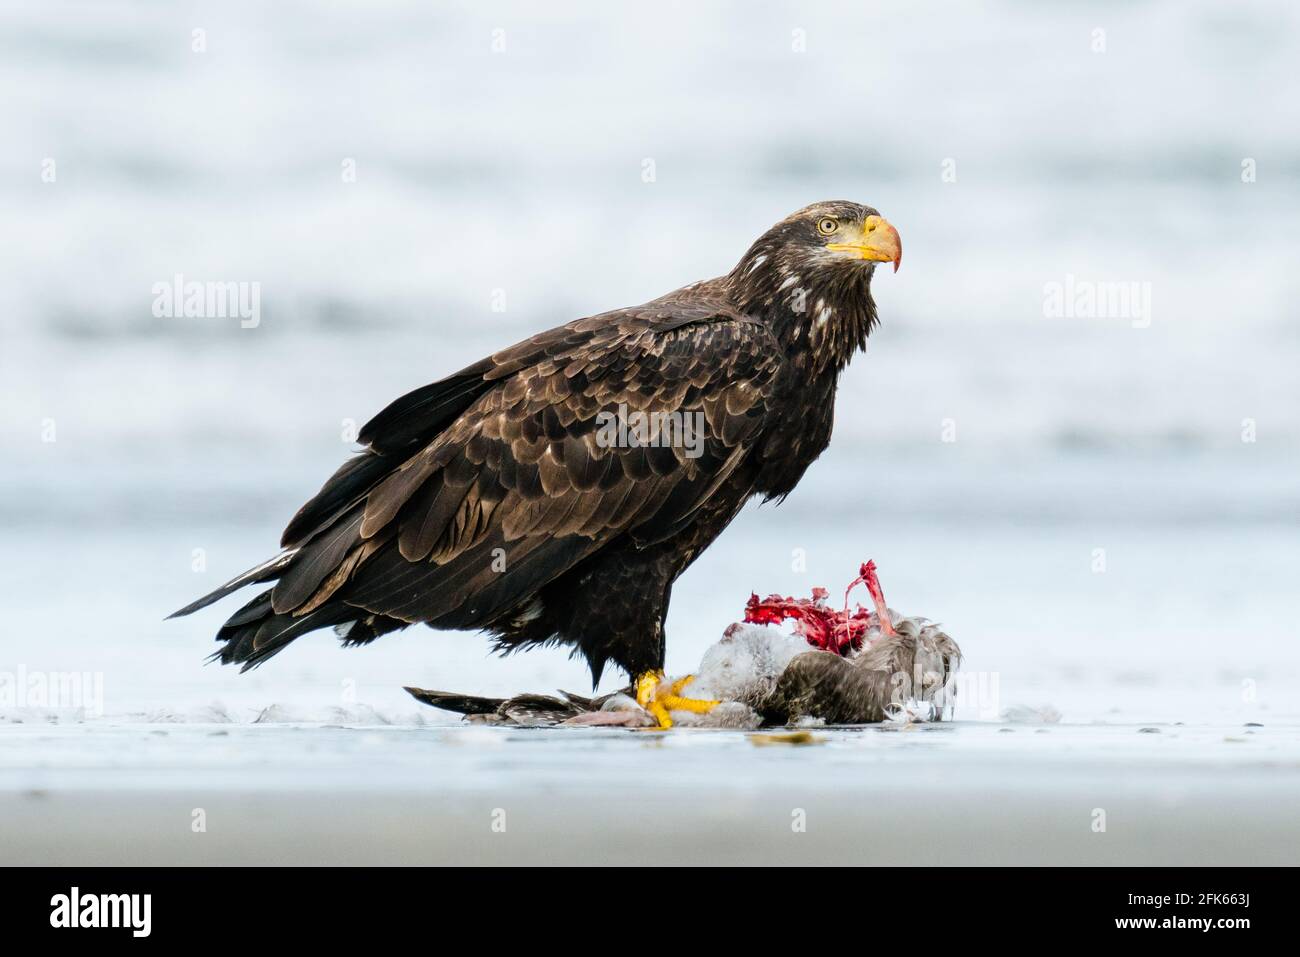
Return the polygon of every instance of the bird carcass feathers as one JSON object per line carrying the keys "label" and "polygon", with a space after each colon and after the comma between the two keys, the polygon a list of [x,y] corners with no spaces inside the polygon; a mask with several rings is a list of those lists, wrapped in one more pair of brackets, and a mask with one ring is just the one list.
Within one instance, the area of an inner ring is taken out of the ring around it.
{"label": "bird carcass feathers", "polygon": [[[832,607],[827,589],[814,587],[810,598],[752,595],[745,607],[744,620],[728,626],[722,638],[707,649],[689,687],[690,697],[721,702],[707,713],[672,711],[675,725],[688,727],[743,728],[788,724],[856,725],[886,721],[942,720],[950,711],[961,653],[955,641],[936,624],[923,617],[905,616],[887,607],[874,562],[866,562],[845,591],[842,608]],[[466,715],[468,720],[489,724],[648,727],[656,722],[632,697],[632,688],[592,699],[564,692],[559,697],[531,694],[505,699],[492,699],[407,688],[419,701]],[[873,607],[848,603],[856,586],[865,585]],[[792,621],[792,634],[778,627]]]}

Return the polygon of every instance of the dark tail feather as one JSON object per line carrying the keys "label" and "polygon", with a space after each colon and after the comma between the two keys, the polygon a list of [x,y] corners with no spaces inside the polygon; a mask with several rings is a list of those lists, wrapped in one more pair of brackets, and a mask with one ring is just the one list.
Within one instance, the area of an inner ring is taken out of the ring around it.
{"label": "dark tail feather", "polygon": [[267,590],[258,595],[232,615],[225,623],[223,628],[228,628],[260,621],[273,612],[272,601],[273,590]]}
{"label": "dark tail feather", "polygon": [[434,707],[468,716],[494,715],[519,725],[528,726],[550,726],[595,710],[605,699],[592,700],[569,695],[561,691],[562,698],[538,694],[526,693],[507,699],[491,698],[407,687],[405,690],[419,701]]}
{"label": "dark tail feather", "polygon": [[[217,641],[225,643],[209,660],[218,660],[223,664],[241,664],[241,672],[256,667],[272,657],[298,637],[308,632],[342,623],[362,612],[358,609],[340,604],[326,605],[300,617],[289,614],[279,614],[269,611],[269,593],[264,593],[239,612],[218,632]],[[266,599],[267,613],[249,620],[251,614]]]}
{"label": "dark tail feather", "polygon": [[370,643],[384,634],[408,627],[410,623],[402,620],[382,615],[369,614],[359,609],[353,609],[362,617],[336,625],[335,632],[345,647],[354,647]]}
{"label": "dark tail feather", "polygon": [[234,614],[218,632],[216,640],[223,643],[222,647],[209,658],[225,664],[239,664],[244,672],[260,665],[283,649],[295,639],[309,632],[334,626],[335,632],[345,646],[368,643],[383,634],[406,627],[410,623],[384,616],[370,614],[362,609],[339,602],[330,602],[304,615],[298,616],[288,613],[275,614],[271,601],[271,589],[259,595]]}
{"label": "dark tail feather", "polygon": [[248,584],[263,582],[277,578],[297,552],[288,551],[247,571],[227,582],[218,588],[168,616],[168,619],[186,616],[215,602]]}
{"label": "dark tail feather", "polygon": [[403,688],[419,701],[434,707],[466,715],[475,714],[487,714],[495,712],[507,700],[500,698],[490,698],[409,687]]}

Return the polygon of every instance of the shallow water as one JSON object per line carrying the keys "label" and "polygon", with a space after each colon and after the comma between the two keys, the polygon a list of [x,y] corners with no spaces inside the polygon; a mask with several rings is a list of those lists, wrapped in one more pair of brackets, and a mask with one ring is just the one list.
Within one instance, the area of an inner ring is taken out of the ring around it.
{"label": "shallow water", "polygon": [[[1068,724],[999,726],[969,723],[814,732],[812,744],[755,747],[751,734],[714,731],[643,732],[357,725],[341,715],[339,724],[98,724],[10,728],[0,759],[0,850],[10,863],[659,863],[835,863],[889,865],[1120,863],[1173,864],[1294,863],[1300,844],[1292,797],[1300,783],[1300,737],[1295,726]],[[34,768],[19,755],[41,755]]]}

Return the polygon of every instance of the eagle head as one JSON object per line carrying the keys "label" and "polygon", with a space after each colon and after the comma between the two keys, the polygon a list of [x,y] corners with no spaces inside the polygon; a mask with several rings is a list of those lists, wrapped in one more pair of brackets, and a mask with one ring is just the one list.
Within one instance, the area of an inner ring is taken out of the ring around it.
{"label": "eagle head", "polygon": [[866,337],[877,321],[869,285],[877,263],[892,262],[896,272],[901,261],[901,241],[897,230],[872,207],[846,201],[812,203],[775,224],[755,241],[726,279],[736,303],[748,313],[765,318],[788,344],[810,348],[831,367],[842,368],[852,354],[865,346]]}
{"label": "eagle head", "polygon": [[897,230],[873,208],[854,203],[841,201],[814,204],[794,214],[775,226],[768,234],[775,232],[810,264],[832,266],[847,263],[853,264],[891,262],[896,273],[901,262],[901,241]]}

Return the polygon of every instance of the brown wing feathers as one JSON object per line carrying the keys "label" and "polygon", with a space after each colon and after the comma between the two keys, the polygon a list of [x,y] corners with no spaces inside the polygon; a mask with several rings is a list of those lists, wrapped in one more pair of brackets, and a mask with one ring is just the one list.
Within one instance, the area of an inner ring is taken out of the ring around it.
{"label": "brown wing feathers", "polygon": [[[425,620],[443,627],[484,627],[527,604],[546,583],[629,530],[648,540],[680,526],[740,462],[771,401],[782,357],[764,326],[692,304],[683,310],[653,303],[638,312],[595,317],[531,338],[451,377],[398,399],[365,426],[360,437],[370,448],[350,461],[301,509],[285,531],[284,544],[295,549],[272,573],[280,581],[237,612],[222,630],[222,660],[259,662],[305,631],[370,615],[400,623]],[[703,419],[699,445],[608,447],[599,433],[599,412],[675,412]]]}
{"label": "brown wing feathers", "polygon": [[[645,523],[673,525],[688,516],[739,460],[742,439],[754,429],[777,368],[776,350],[764,350],[766,333],[748,322],[737,336],[730,323],[720,323],[725,354],[706,348],[713,328],[705,327],[687,343],[667,354],[651,333],[573,358],[553,356],[517,373],[506,386],[483,395],[458,421],[368,494],[362,536],[396,524],[396,546],[386,546],[383,558],[361,565],[343,598],[371,611],[411,620],[433,620],[457,610],[456,620],[482,625],[617,535]],[[636,410],[701,412],[706,429],[696,459],[685,446],[606,447],[598,440],[596,416],[621,404]],[[673,409],[666,401],[681,401],[694,389],[697,408]],[[499,548],[505,571],[493,567],[491,550]],[[733,382],[737,364],[748,374]],[[607,370],[617,364],[625,370],[621,375]]]}

